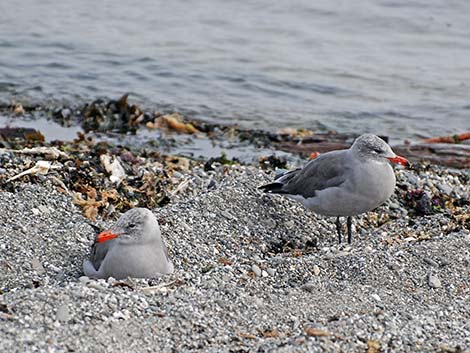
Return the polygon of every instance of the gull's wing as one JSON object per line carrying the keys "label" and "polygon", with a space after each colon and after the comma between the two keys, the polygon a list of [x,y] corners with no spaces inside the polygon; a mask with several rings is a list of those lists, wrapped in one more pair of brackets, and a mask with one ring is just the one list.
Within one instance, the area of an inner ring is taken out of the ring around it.
{"label": "gull's wing", "polygon": [[346,157],[347,149],[340,151],[334,151],[323,154],[310,161],[304,168],[291,171],[284,174],[278,178],[273,183],[265,185],[259,188],[267,192],[294,195],[299,195],[305,198],[314,197],[316,192],[325,189],[338,186],[345,182],[349,167],[346,161]]}

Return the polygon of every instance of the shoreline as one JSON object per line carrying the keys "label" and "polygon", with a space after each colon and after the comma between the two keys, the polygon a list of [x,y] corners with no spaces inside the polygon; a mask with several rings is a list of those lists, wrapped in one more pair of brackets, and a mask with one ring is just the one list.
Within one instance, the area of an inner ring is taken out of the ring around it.
{"label": "shoreline", "polygon": [[[44,106],[38,105],[24,106],[20,103],[0,104],[0,111],[5,117],[16,118],[27,117],[32,121],[41,121],[40,127],[49,129],[46,122],[51,120],[55,125],[56,132],[48,131],[43,134],[30,123],[26,124],[30,128],[24,129],[0,129],[0,144],[8,143],[9,137],[19,135],[37,142],[53,142],[62,139],[61,134],[69,136],[69,142],[74,139],[66,129],[71,129],[75,135],[91,136],[100,141],[110,141],[115,144],[122,142],[120,136],[126,136],[128,144],[142,145],[136,137],[156,141],[166,147],[166,153],[180,154],[184,153],[188,154],[202,152],[201,157],[206,158],[214,157],[208,145],[219,145],[221,150],[234,151],[234,159],[244,154],[238,150],[251,146],[249,154],[258,155],[257,149],[308,158],[313,153],[322,153],[333,150],[348,148],[359,134],[332,131],[315,131],[307,129],[282,128],[275,131],[243,128],[236,124],[216,124],[191,117],[191,113],[179,113],[167,107],[162,111],[157,111],[136,105],[129,101],[129,95],[125,94],[117,100],[98,99],[92,102],[73,106]],[[446,136],[408,139],[390,144],[393,149],[413,162],[426,162],[459,169],[470,169],[470,131],[461,131],[457,134]],[[395,140],[394,136],[379,135],[386,141]],[[173,146],[169,146],[167,141],[172,141]],[[186,141],[180,136],[187,136]],[[179,148],[186,144],[187,148]],[[46,141],[44,135],[48,136]]]}

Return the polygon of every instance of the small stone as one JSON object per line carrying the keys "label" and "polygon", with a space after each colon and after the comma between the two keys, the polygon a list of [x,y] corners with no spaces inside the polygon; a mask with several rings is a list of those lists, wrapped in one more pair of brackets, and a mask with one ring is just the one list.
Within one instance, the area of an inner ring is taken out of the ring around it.
{"label": "small stone", "polygon": [[374,293],[372,295],[371,293],[371,298],[372,298],[376,301],[380,302],[381,300],[380,296],[378,294]]}
{"label": "small stone", "polygon": [[270,276],[274,276],[275,274],[275,270],[273,268],[269,268],[266,270],[267,272]]}
{"label": "small stone", "polygon": [[442,287],[442,285],[441,281],[437,276],[430,274],[428,276],[428,283],[431,288],[438,288]]}
{"label": "small stone", "polygon": [[56,319],[57,320],[61,322],[66,322],[70,320],[70,315],[69,310],[67,304],[63,304],[57,308]]}
{"label": "small stone", "polygon": [[175,171],[173,174],[173,177],[179,179],[183,176],[180,172]]}
{"label": "small stone", "polygon": [[39,273],[44,273],[45,271],[44,267],[43,266],[40,261],[36,258],[33,258],[31,261],[31,265],[33,270]]}
{"label": "small stone", "polygon": [[262,277],[268,277],[269,276],[267,272],[264,270],[263,269],[261,273]]}
{"label": "small stone", "polygon": [[65,279],[66,275],[64,271],[60,271],[60,273],[59,271],[55,277],[57,281],[63,281]]}
{"label": "small stone", "polygon": [[321,271],[318,265],[314,265],[313,268],[313,273],[316,275],[314,276],[318,276],[319,275]]}
{"label": "small stone", "polygon": [[260,223],[268,229],[273,229],[275,228],[277,224],[275,223],[277,222],[272,219],[268,218],[268,219],[261,220]]}
{"label": "small stone", "polygon": [[413,174],[409,172],[405,171],[403,173],[404,175],[407,179],[409,183],[415,186],[417,186],[419,181],[419,179]]}
{"label": "small stone", "polygon": [[44,205],[40,205],[39,207],[38,205],[38,209],[41,213],[45,214],[49,214],[50,213],[50,209],[46,206]]}
{"label": "small stone", "polygon": [[400,206],[399,204],[394,202],[390,202],[389,207],[389,208],[393,210],[393,209],[397,209],[401,207]]}
{"label": "small stone", "polygon": [[85,276],[81,276],[80,278],[79,276],[79,282],[85,285],[89,283],[91,282],[89,281],[91,281],[89,277]]}
{"label": "small stone", "polygon": [[288,220],[290,221],[285,222],[285,227],[288,229],[293,229],[295,226],[295,222],[291,221],[293,220]]}
{"label": "small stone", "polygon": [[252,272],[258,277],[260,277],[262,273],[260,267],[255,264],[253,264],[251,268]]}
{"label": "small stone", "polygon": [[447,195],[451,195],[453,190],[452,187],[447,184],[439,184],[438,187],[441,192]]}
{"label": "small stone", "polygon": [[342,257],[346,256],[350,254],[348,251],[339,251],[333,256],[336,257]]}
{"label": "small stone", "polygon": [[314,292],[312,291],[316,288],[315,287],[314,283],[310,282],[306,282],[308,283],[303,284],[300,288],[305,291],[310,292]]}
{"label": "small stone", "polygon": [[225,218],[229,220],[233,220],[235,217],[229,212],[225,210],[222,210],[221,213],[221,215]]}
{"label": "small stone", "polygon": [[60,112],[63,118],[69,118],[71,115],[71,110],[67,108],[65,108],[60,111],[62,112]]}
{"label": "small stone", "polygon": [[40,213],[39,209],[35,208],[32,208],[32,213],[36,216],[40,215],[41,211]]}
{"label": "small stone", "polygon": [[426,257],[426,258],[423,259],[425,263],[426,262],[429,265],[434,267],[438,267],[440,265],[437,262],[431,259]]}
{"label": "small stone", "polygon": [[106,288],[97,282],[95,281],[91,281],[88,283],[88,287],[91,288],[102,291],[105,291],[106,289]]}

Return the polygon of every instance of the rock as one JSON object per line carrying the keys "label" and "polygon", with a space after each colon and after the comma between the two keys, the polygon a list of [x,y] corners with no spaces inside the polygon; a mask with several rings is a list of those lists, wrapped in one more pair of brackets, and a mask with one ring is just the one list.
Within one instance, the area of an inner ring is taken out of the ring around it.
{"label": "rock", "polygon": [[69,310],[67,304],[63,304],[59,306],[56,313],[56,320],[60,321],[61,322],[66,322],[70,320],[70,315]]}
{"label": "rock", "polygon": [[429,265],[435,267],[439,267],[439,264],[435,261],[431,259],[426,257],[426,258],[423,259],[425,263],[426,262]]}
{"label": "rock", "polygon": [[97,282],[95,281],[91,281],[88,283],[88,287],[91,288],[102,291],[105,291],[106,289],[106,288]]}
{"label": "rock", "polygon": [[173,173],[173,177],[177,179],[179,179],[183,176],[180,172],[176,171]]}
{"label": "rock", "polygon": [[305,291],[310,292],[314,292],[312,291],[316,288],[315,287],[314,283],[310,282],[306,282],[308,283],[303,284],[300,288]]}
{"label": "rock", "polygon": [[267,272],[270,276],[274,276],[275,274],[275,270],[273,268],[269,268],[266,270]]}
{"label": "rock", "polygon": [[270,218],[259,221],[261,224],[268,229],[273,229],[277,226],[276,221]]}
{"label": "rock", "polygon": [[45,205],[41,205],[37,207],[39,208],[38,209],[41,213],[46,214],[50,213],[50,209],[46,206]]}
{"label": "rock", "polygon": [[441,281],[437,276],[430,274],[428,276],[428,283],[431,288],[438,288],[442,287],[442,285]]}
{"label": "rock", "polygon": [[295,226],[295,222],[291,220],[288,221],[284,223],[284,224],[287,229],[293,229]]}
{"label": "rock", "polygon": [[317,276],[319,275],[321,271],[318,265],[314,265],[313,268],[313,273]]}
{"label": "rock", "polygon": [[251,268],[252,272],[258,277],[260,277],[262,274],[261,269],[255,264],[253,264]]}
{"label": "rock", "polygon": [[85,285],[89,283],[91,282],[89,281],[91,281],[89,277],[85,276],[81,276],[80,278],[79,276],[79,282]]}
{"label": "rock", "polygon": [[374,293],[372,294],[371,295],[371,299],[372,297],[375,301],[380,302],[381,300],[380,296],[378,294]]}
{"label": "rock", "polygon": [[31,208],[33,209],[31,210],[34,215],[36,216],[40,215],[41,211],[40,213],[39,209],[35,208]]}
{"label": "rock", "polygon": [[221,213],[221,215],[225,218],[229,220],[232,220],[236,218],[229,212],[225,210],[222,210]]}
{"label": "rock", "polygon": [[453,190],[453,189],[450,185],[446,184],[439,184],[438,187],[439,190],[443,193],[447,195],[451,195]]}
{"label": "rock", "polygon": [[60,113],[61,114],[63,118],[69,118],[71,115],[72,114],[70,109],[66,108],[65,108],[61,110]]}
{"label": "rock", "polygon": [[40,261],[36,258],[33,258],[31,261],[31,265],[33,270],[39,273],[44,273],[45,271],[44,267],[43,266]]}

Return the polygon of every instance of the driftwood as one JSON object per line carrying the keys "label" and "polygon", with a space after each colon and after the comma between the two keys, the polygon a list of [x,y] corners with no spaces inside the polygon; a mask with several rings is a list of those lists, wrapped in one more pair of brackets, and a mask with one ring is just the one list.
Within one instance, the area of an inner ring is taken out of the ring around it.
{"label": "driftwood", "polygon": [[407,145],[399,145],[393,146],[394,151],[398,154],[402,155],[413,162],[425,160],[435,164],[461,169],[470,168],[470,145],[460,144],[438,143],[415,143]]}
{"label": "driftwood", "polygon": [[455,135],[448,136],[444,136],[433,138],[426,139],[422,142],[427,143],[449,143],[453,144],[463,142],[461,141],[469,140],[470,138],[470,132],[466,132],[468,133],[464,133]]}
{"label": "driftwood", "polygon": [[[423,161],[427,161],[431,163],[459,169],[470,168],[470,145],[465,144],[435,143],[417,142],[416,143],[393,145],[392,147],[396,153],[406,158],[415,163]],[[314,152],[324,153],[329,151],[349,148],[354,140],[358,136],[332,133],[327,133],[310,136],[305,138],[288,138],[281,136],[280,141],[274,143],[275,147],[281,150],[302,155],[308,157]],[[389,140],[385,137],[385,141]]]}

